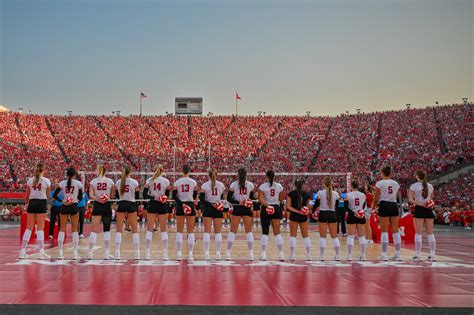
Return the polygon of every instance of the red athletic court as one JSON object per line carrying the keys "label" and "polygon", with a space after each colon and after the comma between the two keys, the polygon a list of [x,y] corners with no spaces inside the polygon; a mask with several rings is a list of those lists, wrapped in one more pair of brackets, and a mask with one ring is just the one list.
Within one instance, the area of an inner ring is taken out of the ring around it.
{"label": "red athletic court", "polygon": [[[394,262],[380,263],[375,261],[359,262],[318,262],[306,263],[302,261],[294,263],[235,261],[231,262],[209,263],[197,260],[193,263],[170,261],[165,264],[160,260],[150,262],[127,260],[106,262],[101,260],[73,262],[68,260],[62,261],[17,260],[19,245],[19,227],[0,230],[0,304],[157,305],[180,305],[293,306],[446,307],[474,308],[474,257],[472,233],[458,230],[437,233],[438,256],[451,258],[433,263]],[[405,245],[401,248],[412,249],[412,245]],[[313,247],[313,254],[320,249]]]}

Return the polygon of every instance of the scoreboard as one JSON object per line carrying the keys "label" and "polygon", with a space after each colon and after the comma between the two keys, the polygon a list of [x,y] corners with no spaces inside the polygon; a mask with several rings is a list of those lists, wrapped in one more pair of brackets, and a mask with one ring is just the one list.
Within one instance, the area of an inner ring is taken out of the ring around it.
{"label": "scoreboard", "polygon": [[203,98],[201,97],[176,97],[175,100],[175,114],[180,115],[202,115],[203,110]]}

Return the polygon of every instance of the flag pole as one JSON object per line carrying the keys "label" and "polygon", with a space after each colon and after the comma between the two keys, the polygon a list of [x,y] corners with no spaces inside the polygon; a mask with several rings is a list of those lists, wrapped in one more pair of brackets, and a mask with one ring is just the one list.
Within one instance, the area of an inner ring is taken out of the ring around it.
{"label": "flag pole", "polygon": [[140,113],[139,111],[140,118],[142,115],[142,98],[143,100],[142,95],[142,91],[140,91]]}

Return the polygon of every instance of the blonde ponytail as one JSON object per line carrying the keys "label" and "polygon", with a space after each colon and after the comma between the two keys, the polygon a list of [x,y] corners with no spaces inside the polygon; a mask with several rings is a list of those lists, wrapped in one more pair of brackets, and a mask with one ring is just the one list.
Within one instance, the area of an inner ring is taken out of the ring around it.
{"label": "blonde ponytail", "polygon": [[120,190],[120,194],[123,195],[125,191],[126,181],[127,176],[131,173],[131,170],[129,166],[127,166],[129,165],[125,166],[122,172],[121,177]]}
{"label": "blonde ponytail", "polygon": [[155,171],[152,177],[152,180],[154,180],[160,176],[161,176],[163,172],[163,168],[162,164],[157,164],[155,170]]}
{"label": "blonde ponytail", "polygon": [[211,180],[211,187],[213,190],[216,186],[217,178],[217,171],[215,169],[211,169],[208,174],[209,174],[209,176]]}
{"label": "blonde ponytail", "polygon": [[323,185],[325,186],[326,190],[326,196],[329,208],[330,207],[332,206],[332,193],[333,189],[332,185],[332,181],[330,177],[325,177],[323,181]]}
{"label": "blonde ponytail", "polygon": [[106,172],[106,169],[104,165],[103,164],[99,164],[97,167],[98,176],[100,177],[104,177]]}
{"label": "blonde ponytail", "polygon": [[34,187],[39,183],[39,181],[41,175],[44,171],[44,164],[40,163],[39,162],[36,166],[34,173],[34,177],[35,177],[33,184],[33,188]]}
{"label": "blonde ponytail", "polygon": [[428,183],[427,176],[426,172],[422,170],[418,170],[416,173],[416,175],[422,183],[423,188],[422,195],[425,200],[428,196],[429,191],[428,188]]}

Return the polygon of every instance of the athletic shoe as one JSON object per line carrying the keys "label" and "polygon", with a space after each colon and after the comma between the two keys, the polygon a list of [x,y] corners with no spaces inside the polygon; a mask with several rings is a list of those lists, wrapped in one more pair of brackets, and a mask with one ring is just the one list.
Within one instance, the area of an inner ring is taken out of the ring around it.
{"label": "athletic shoe", "polygon": [[188,261],[192,261],[190,262],[194,261],[193,252],[189,252],[188,259]]}
{"label": "athletic shoe", "polygon": [[216,252],[216,259],[217,261],[221,260],[221,253],[220,252]]}
{"label": "athletic shoe", "polygon": [[168,254],[167,250],[166,252],[165,250],[163,253],[163,260],[168,260],[169,259]]}
{"label": "athletic shoe", "polygon": [[367,259],[365,255],[361,255],[359,259],[361,260],[359,261],[366,261]]}
{"label": "athletic shoe", "polygon": [[249,253],[249,261],[254,261],[254,259],[255,261],[254,254],[253,250],[250,250]]}
{"label": "athletic shoe", "polygon": [[341,259],[339,255],[336,255],[334,258],[335,261],[341,261]]}
{"label": "athletic shoe", "polygon": [[176,259],[179,261],[183,260],[182,259],[182,252],[181,251],[177,251],[176,255]]}
{"label": "athletic shoe", "polygon": [[79,255],[77,250],[74,250],[73,253],[73,260],[79,260],[81,259]]}
{"label": "athletic shoe", "polygon": [[210,259],[210,257],[209,252],[205,252],[204,260],[205,259],[207,261],[211,260]]}
{"label": "athletic shoe", "polygon": [[262,252],[260,258],[261,261],[266,261],[267,257],[266,256],[266,252]]}
{"label": "athletic shoe", "polygon": [[39,256],[40,259],[44,259],[49,260],[51,258],[50,255],[46,254],[44,251],[40,251]]}
{"label": "athletic shoe", "polygon": [[373,240],[367,240],[367,244],[370,245],[370,244],[374,244]]}
{"label": "athletic shoe", "polygon": [[289,260],[291,261],[295,261],[295,256],[296,255],[292,254],[289,256]]}
{"label": "athletic shoe", "polygon": [[88,260],[92,260],[93,258],[93,252],[91,251],[89,251],[87,257]]}
{"label": "athletic shoe", "polygon": [[434,255],[430,255],[427,257],[428,261],[434,262],[437,261],[436,256]]}
{"label": "athletic shoe", "polygon": [[395,255],[391,257],[391,260],[398,261],[402,261],[402,260],[399,254],[395,254]]}
{"label": "athletic shoe", "polygon": [[48,237],[50,240],[54,238],[53,237],[52,235],[48,235],[50,236]]}
{"label": "athletic shoe", "polygon": [[226,251],[226,260],[229,260],[227,261],[231,260],[231,252],[230,251]]}
{"label": "athletic shoe", "polygon": [[79,238],[80,236],[80,239],[84,239],[85,238],[84,234],[80,234]]}
{"label": "athletic shoe", "polygon": [[319,258],[320,261],[325,261],[325,255],[320,255]]}
{"label": "athletic shoe", "polygon": [[145,259],[147,260],[151,260],[151,253],[148,249],[146,252]]}
{"label": "athletic shoe", "polygon": [[59,251],[58,253],[58,257],[56,258],[60,259],[64,259],[64,255],[63,251]]}
{"label": "athletic shoe", "polygon": [[279,252],[279,259],[280,261],[284,261],[285,259],[284,253],[283,252]]}
{"label": "athletic shoe", "polygon": [[379,256],[378,260],[381,261],[387,261],[389,260],[387,254],[381,254],[383,255]]}
{"label": "athletic shoe", "polygon": [[20,259],[27,259],[29,257],[26,253],[26,252],[22,250],[20,253],[19,258]]}
{"label": "athletic shoe", "polygon": [[348,255],[346,260],[348,261],[352,261],[352,255]]}
{"label": "athletic shoe", "polygon": [[104,255],[104,260],[110,260],[114,259],[114,256],[111,255],[110,252],[106,252]]}
{"label": "athletic shoe", "polygon": [[140,251],[138,250],[136,250],[134,255],[134,259],[137,260],[141,259],[140,258]]}
{"label": "athletic shoe", "polygon": [[120,260],[121,258],[121,256],[120,251],[116,251],[115,254],[115,258],[116,260]]}
{"label": "athletic shoe", "polygon": [[310,255],[307,255],[306,257],[306,261],[309,261],[307,262],[312,261],[312,259]]}
{"label": "athletic shoe", "polygon": [[421,261],[422,260],[421,256],[416,255],[412,257],[411,260],[414,261]]}

